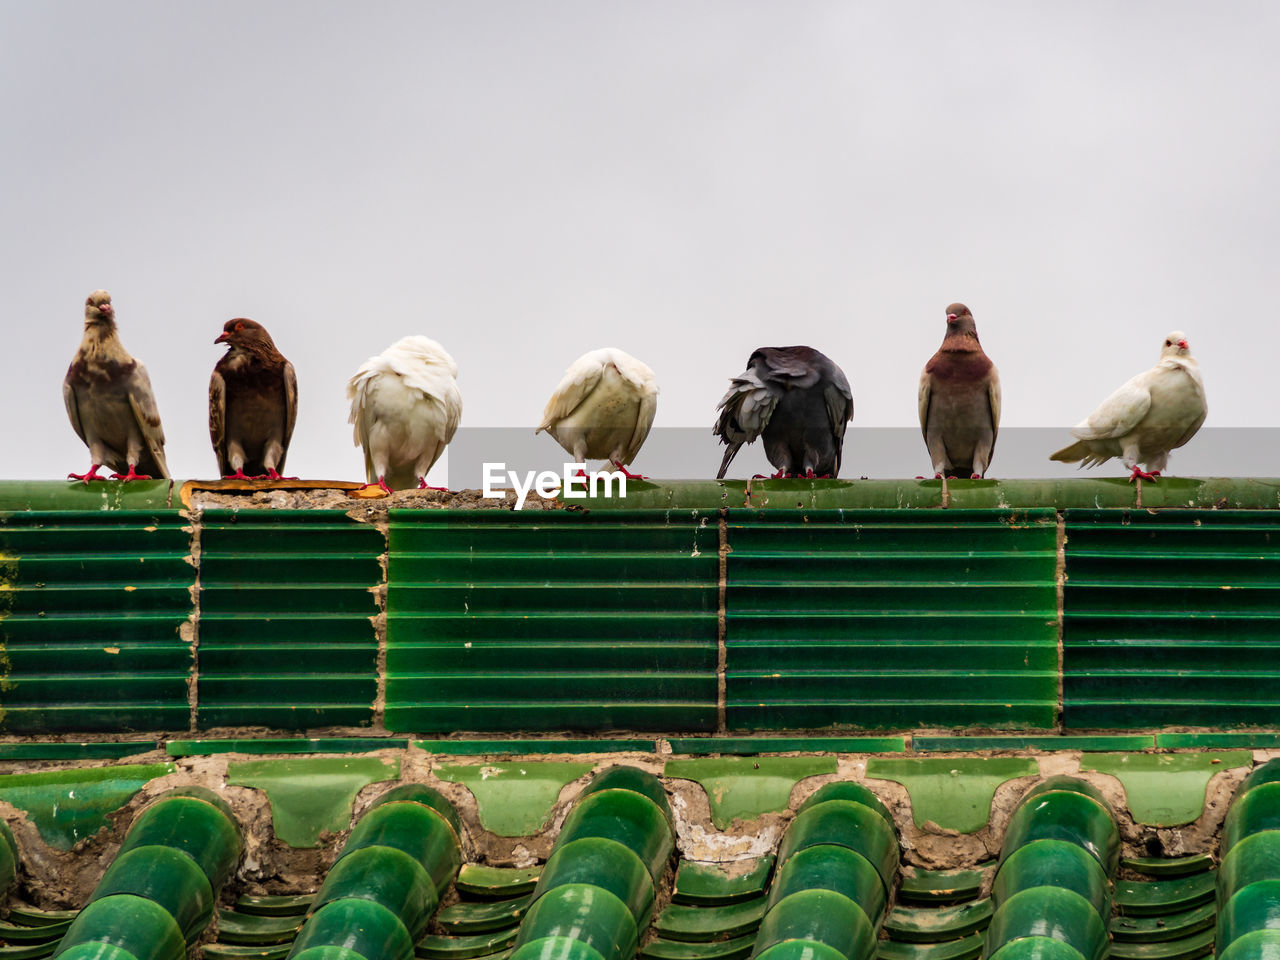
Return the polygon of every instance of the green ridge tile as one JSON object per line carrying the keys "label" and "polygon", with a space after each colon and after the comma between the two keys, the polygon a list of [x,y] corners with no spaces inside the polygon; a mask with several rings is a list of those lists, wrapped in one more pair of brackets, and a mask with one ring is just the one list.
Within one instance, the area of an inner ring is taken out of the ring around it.
{"label": "green ridge tile", "polygon": [[702,785],[708,797],[713,822],[720,831],[728,828],[735,819],[750,820],[768,812],[778,812],[788,809],[792,789],[799,780],[818,775],[835,774],[838,768],[836,757],[761,757],[757,759],[730,756],[721,758],[675,759],[666,761],[664,773],[667,777],[692,780]]}
{"label": "green ridge tile", "polygon": [[1247,750],[1222,753],[1167,754],[1095,754],[1082,760],[1080,770],[1107,774],[1118,778],[1124,787],[1130,811],[1136,822],[1159,826],[1174,826],[1190,823],[1198,819],[1203,811],[1206,789],[1210,779],[1220,771],[1252,764],[1252,755]]}
{"label": "green ridge tile", "polygon": [[464,863],[455,879],[455,886],[458,892],[476,896],[505,899],[534,891],[542,870],[541,866],[522,868],[504,868]]}
{"label": "green ridge tile", "polygon": [[743,936],[757,929],[765,912],[766,898],[761,897],[754,900],[718,907],[700,907],[669,904],[653,922],[653,930],[664,938],[689,942],[710,942]]}
{"label": "green ridge tile", "polygon": [[918,904],[948,904],[976,898],[989,871],[976,869],[926,870],[916,867],[914,876],[902,876],[897,898],[903,902]]}
{"label": "green ridge tile", "polygon": [[433,771],[440,779],[465,785],[476,798],[481,826],[498,836],[527,836],[540,832],[546,823],[563,787],[594,769],[592,763],[552,762],[536,761],[527,763],[503,762],[480,765],[444,765],[435,767]]}
{"label": "green ridge tile", "polygon": [[220,910],[218,914],[218,940],[225,944],[258,945],[283,944],[292,941],[303,924],[303,916],[266,916],[246,914],[228,910]]}
{"label": "green ridge tile", "polygon": [[1112,942],[1109,953],[1110,960],[1189,960],[1211,953],[1214,945],[1215,929],[1211,927],[1188,937],[1171,941],[1147,943],[1116,940]]}
{"label": "green ridge tile", "polygon": [[1216,871],[1208,871],[1185,878],[1151,881],[1117,880],[1115,884],[1114,901],[1117,913],[1126,916],[1157,916],[1180,912],[1213,900],[1215,896]]}
{"label": "green ridge tile", "polygon": [[1235,748],[1271,748],[1280,747],[1280,732],[1207,732],[1205,733],[1161,733],[1156,735],[1156,745],[1161,748],[1205,748],[1210,749]]}
{"label": "green ridge tile", "polygon": [[338,738],[320,739],[298,738],[169,740],[166,745],[167,754],[175,757],[229,753],[258,754],[339,754],[375,751],[385,749],[406,749],[409,743],[408,738]]}
{"label": "green ridge tile", "polygon": [[1217,905],[1213,902],[1208,902],[1200,906],[1178,913],[1147,917],[1117,916],[1111,920],[1110,931],[1116,941],[1156,942],[1182,938],[1215,925],[1217,914]]}
{"label": "green ridge tile", "polygon": [[668,739],[673,753],[690,755],[725,754],[751,754],[787,752],[900,753],[906,750],[905,736],[868,736],[864,737],[803,737],[797,738],[775,737],[692,737]]}
{"label": "green ridge tile", "polygon": [[433,754],[471,756],[498,755],[569,754],[627,752],[656,753],[656,741],[643,739],[584,739],[459,740],[413,740],[414,746]]}
{"label": "green ridge tile", "polygon": [[689,905],[715,906],[738,902],[762,895],[772,874],[775,858],[772,854],[753,861],[735,861],[728,863],[718,863],[681,860],[678,867],[671,902]]}
{"label": "green ridge tile", "polygon": [[990,897],[950,907],[913,907],[896,906],[885,919],[884,928],[891,939],[916,943],[935,943],[959,939],[986,928],[993,914],[993,907]]}
{"label": "green ridge tile", "polygon": [[470,960],[474,958],[487,957],[513,945],[519,928],[512,928],[504,931],[457,937],[440,935],[428,935],[421,938],[415,948],[415,955],[424,960]]}
{"label": "green ridge tile", "polygon": [[1207,854],[1193,854],[1187,856],[1175,858],[1121,858],[1121,866],[1139,873],[1163,878],[1178,877],[1200,872],[1213,868],[1213,858]]}
{"label": "green ridge tile", "polygon": [[1152,749],[1155,745],[1154,735],[1059,735],[1043,733],[1039,734],[979,736],[912,736],[912,749],[921,752],[944,752],[1035,749],[1043,751],[1070,750],[1091,751]]}
{"label": "green ridge tile", "polygon": [[911,797],[914,822],[919,827],[930,821],[941,827],[968,834],[987,825],[994,791],[1003,783],[1014,778],[1036,775],[1039,771],[1037,760],[1026,758],[877,758],[868,760],[866,777],[895,781],[906,787]]}
{"label": "green ridge tile", "polygon": [[249,761],[228,764],[228,785],[244,786],[264,790],[271,802],[273,826],[276,836],[292,848],[317,846],[322,832],[340,832],[349,826],[354,798],[360,790],[371,783],[398,779],[400,767],[399,760],[384,761],[378,758],[298,757],[285,759]]}
{"label": "green ridge tile", "polygon": [[449,935],[461,935],[491,932],[518,925],[532,901],[532,893],[509,900],[482,903],[466,902],[454,904],[439,911],[433,919]]}
{"label": "green ridge tile", "polygon": [[881,940],[878,944],[877,957],[881,960],[976,960],[981,955],[984,944],[984,934],[974,933],[956,940],[934,943],[915,943],[891,940]]}
{"label": "green ridge tile", "polygon": [[108,823],[108,815],[123,806],[149,781],[174,772],[174,765],[163,763],[54,770],[0,776],[0,798],[26,812],[45,842],[56,849],[69,850],[78,840],[92,836]]}
{"label": "green ridge tile", "polygon": [[77,743],[73,742],[12,742],[0,743],[0,760],[68,760],[91,759],[118,759],[147,753],[160,748],[160,740],[146,741],[94,742]]}
{"label": "green ridge tile", "polygon": [[689,942],[656,938],[640,948],[638,955],[645,960],[746,960],[752,951],[756,937],[754,933],[744,936],[717,942]]}

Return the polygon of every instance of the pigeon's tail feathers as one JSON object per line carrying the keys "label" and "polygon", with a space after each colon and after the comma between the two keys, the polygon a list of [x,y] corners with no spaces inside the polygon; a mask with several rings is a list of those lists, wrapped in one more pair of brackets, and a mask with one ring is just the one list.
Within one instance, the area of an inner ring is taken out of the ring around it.
{"label": "pigeon's tail feathers", "polygon": [[1049,460],[1067,463],[1079,462],[1081,468],[1090,467],[1103,463],[1111,458],[1110,455],[1100,453],[1086,441],[1081,440],[1050,455]]}
{"label": "pigeon's tail feathers", "polygon": [[720,412],[713,432],[727,443],[752,443],[759,437],[767,425],[779,398],[779,393],[760,379],[754,370],[749,370],[731,380],[731,386],[718,404]]}
{"label": "pigeon's tail feathers", "polygon": [[716,478],[718,480],[723,479],[731,462],[738,452],[742,445],[742,442],[733,442],[728,445]]}

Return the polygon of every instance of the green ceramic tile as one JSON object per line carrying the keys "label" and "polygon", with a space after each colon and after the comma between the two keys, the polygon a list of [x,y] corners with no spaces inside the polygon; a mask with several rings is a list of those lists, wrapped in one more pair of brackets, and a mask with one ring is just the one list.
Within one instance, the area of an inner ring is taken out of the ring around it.
{"label": "green ceramic tile", "polygon": [[1091,751],[1152,749],[1155,745],[1154,735],[1058,735],[1043,733],[1035,734],[981,736],[936,736],[918,735],[912,737],[912,749],[921,752],[957,752],[1005,750],[1027,750],[1034,749],[1043,751],[1070,750]]}
{"label": "green ceramic tile", "polygon": [[203,944],[200,949],[202,960],[284,960],[292,948],[292,941],[281,944],[271,945],[252,945],[213,943]]}
{"label": "green ceramic tile", "polygon": [[914,943],[891,940],[881,940],[878,944],[877,957],[881,960],[976,960],[981,955],[984,944],[984,937],[982,933],[975,933],[961,939],[936,943]]}
{"label": "green ceramic tile", "polygon": [[1110,931],[1116,941],[1157,942],[1182,938],[1213,926],[1216,922],[1217,906],[1215,902],[1208,902],[1191,909],[1161,916],[1115,916],[1110,923]]}
{"label": "green ceramic tile", "polygon": [[60,940],[41,944],[29,944],[6,946],[0,946],[0,960],[41,960],[52,955]]}
{"label": "green ceramic tile", "polygon": [[1026,758],[877,758],[868,760],[867,777],[897,782],[906,787],[911,797],[914,822],[919,826],[931,821],[941,827],[967,833],[977,831],[987,824],[994,792],[1003,783],[1013,778],[1036,775],[1039,771],[1037,760]]}
{"label": "green ceramic tile", "polygon": [[78,914],[79,910],[43,910],[14,903],[10,908],[9,920],[27,926],[42,926],[59,925],[66,921],[73,919]]}
{"label": "green ceramic tile", "polygon": [[500,836],[528,836],[539,832],[544,826],[563,787],[589,772],[595,766],[591,763],[551,762],[536,761],[527,763],[513,762],[498,762],[480,765],[444,765],[435,767],[433,771],[440,779],[465,785],[476,798],[481,825],[487,830]]}
{"label": "green ceramic tile", "polygon": [[0,743],[0,760],[70,760],[93,759],[117,759],[143,754],[159,748],[162,742],[155,740],[110,742],[16,742]]}
{"label": "green ceramic tile", "polygon": [[369,752],[385,749],[406,749],[409,742],[407,738],[370,738],[289,738],[169,740],[166,745],[167,754],[174,757],[228,753],[259,754],[339,754]]}
{"label": "green ceramic tile", "polygon": [[26,812],[45,842],[59,850],[68,850],[79,840],[93,835],[108,822],[108,815],[123,806],[150,780],[175,772],[171,763],[156,763],[56,770],[0,776],[0,798]]}
{"label": "green ceramic tile", "polygon": [[542,870],[541,866],[522,868],[503,868],[474,864],[464,864],[455,879],[455,887],[460,893],[497,899],[504,899],[519,896],[534,890]]}
{"label": "green ceramic tile", "polygon": [[268,916],[245,914],[230,910],[220,910],[218,914],[218,940],[225,944],[258,945],[280,944],[292,941],[301,927],[304,920],[303,916]]}
{"label": "green ceramic tile", "polygon": [[791,752],[890,753],[902,753],[906,748],[905,736],[869,736],[865,737],[806,737],[796,738],[774,737],[703,737],[673,738],[669,740],[673,753],[690,755],[727,754],[753,754]]}
{"label": "green ceramic tile", "polygon": [[1180,749],[1196,749],[1255,748],[1262,749],[1280,747],[1280,732],[1212,732],[1190,733],[1161,733],[1156,735],[1157,746],[1161,748]]}
{"label": "green ceramic tile", "polygon": [[884,929],[892,940],[920,943],[934,943],[958,939],[972,934],[986,928],[993,913],[993,906],[989,897],[951,907],[915,907],[895,906],[884,922]]}
{"label": "green ceramic tile", "polygon": [[1213,858],[1207,854],[1193,854],[1188,856],[1173,858],[1121,858],[1121,866],[1139,873],[1164,878],[1179,877],[1202,872],[1213,867]]}
{"label": "green ceramic tile", "polygon": [[234,906],[238,913],[268,916],[292,916],[306,914],[314,900],[314,894],[302,895],[242,895],[236,899]]}
{"label": "green ceramic tile", "polygon": [[471,958],[484,958],[499,952],[512,945],[518,932],[518,927],[502,931],[457,937],[440,935],[428,935],[421,938],[415,948],[415,955],[424,960],[471,960]]}
{"label": "green ceramic tile", "polygon": [[1149,943],[1115,940],[1111,945],[1109,953],[1110,960],[1186,960],[1210,954],[1213,950],[1215,933],[1215,929],[1211,927],[1190,936],[1170,941]]}
{"label": "green ceramic tile", "polygon": [[659,938],[651,941],[640,948],[638,955],[645,960],[745,960],[751,954],[756,938],[754,934],[716,942],[689,942]]}
{"label": "green ceramic tile", "polygon": [[678,867],[671,902],[691,905],[716,906],[754,898],[763,894],[771,876],[775,859],[772,855],[757,859],[719,863],[681,860]]}
{"label": "green ceramic tile", "polygon": [[505,755],[567,754],[630,752],[656,753],[656,741],[644,739],[582,739],[448,740],[413,740],[414,746],[433,754],[470,756]]}
{"label": "green ceramic tile", "polygon": [[792,789],[799,780],[813,776],[837,773],[836,757],[761,757],[757,759],[729,756],[730,757],[668,760],[663,773],[668,777],[692,780],[701,784],[707,793],[713,822],[719,830],[727,829],[735,819],[750,820],[768,812],[779,812],[788,808]]}
{"label": "green ceramic tile", "polygon": [[902,875],[897,898],[903,902],[915,904],[942,904],[955,903],[976,898],[989,871],[962,869],[932,871],[916,867],[913,876]]}
{"label": "green ceramic tile", "polygon": [[271,802],[273,825],[276,836],[291,847],[310,847],[318,845],[321,832],[340,832],[349,826],[354,798],[361,789],[371,783],[398,779],[400,767],[399,760],[386,761],[371,757],[299,757],[295,758],[237,762],[228,765],[227,784],[264,790]]}
{"label": "green ceramic tile", "polygon": [[1124,787],[1130,811],[1136,822],[1159,826],[1174,826],[1194,822],[1202,814],[1207,784],[1216,773],[1232,768],[1252,765],[1252,755],[1247,750],[1221,753],[1137,754],[1096,754],[1083,759],[1079,769],[1116,776]]}
{"label": "green ceramic tile", "polygon": [[761,897],[754,900],[718,907],[700,907],[669,904],[653,922],[653,929],[659,935],[669,939],[690,942],[709,942],[739,937],[757,929],[764,914],[767,898]]}
{"label": "green ceramic tile", "polygon": [[0,940],[12,944],[24,944],[45,943],[60,940],[72,923],[72,919],[67,919],[57,924],[29,926],[6,922],[0,919]]}
{"label": "green ceramic tile", "polygon": [[524,915],[532,899],[532,893],[512,899],[494,902],[460,902],[440,910],[435,916],[434,921],[446,933],[452,935],[465,935],[497,931],[516,926]]}
{"label": "green ceramic tile", "polygon": [[1215,898],[1216,871],[1209,871],[1185,878],[1151,881],[1116,880],[1114,898],[1117,913],[1127,916],[1157,916],[1185,911]]}

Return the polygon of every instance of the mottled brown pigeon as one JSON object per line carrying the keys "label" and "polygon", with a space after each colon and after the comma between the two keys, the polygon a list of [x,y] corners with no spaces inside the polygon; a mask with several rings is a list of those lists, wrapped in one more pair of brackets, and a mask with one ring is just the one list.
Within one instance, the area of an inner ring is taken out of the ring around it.
{"label": "mottled brown pigeon", "polygon": [[731,379],[731,386],[718,405],[720,413],[712,432],[728,445],[717,478],[723,478],[731,461],[744,443],[751,443],[762,436],[767,459],[778,470],[774,477],[834,477],[838,475],[846,426],[853,416],[853,401],[850,386],[842,370],[822,352],[808,346],[760,347],[749,358],[745,372]]}
{"label": "mottled brown pigeon", "polygon": [[972,313],[963,303],[952,303],[946,310],[947,330],[940,348],[925,366],[918,386],[918,409],[920,424],[936,478],[963,476],[975,479],[984,476],[992,457],[998,432],[1001,409],[1001,389],[997,370],[980,345]]}
{"label": "mottled brown pigeon", "polygon": [[164,451],[165,439],[149,378],[144,365],[125,350],[118,337],[110,294],[104,290],[95,290],[86,300],[83,339],[64,379],[63,393],[67,414],[76,433],[89,448],[92,467],[85,474],[69,474],[67,478],[85,481],[108,479],[96,473],[103,464],[113,470],[112,478],[127,481],[169,477]]}
{"label": "mottled brown pigeon", "polygon": [[281,355],[268,332],[261,324],[249,319],[239,318],[227,321],[214,343],[226,343],[230,347],[215,365],[209,385],[209,429],[220,473],[226,479],[280,479],[297,415],[297,388],[295,372],[290,362]]}

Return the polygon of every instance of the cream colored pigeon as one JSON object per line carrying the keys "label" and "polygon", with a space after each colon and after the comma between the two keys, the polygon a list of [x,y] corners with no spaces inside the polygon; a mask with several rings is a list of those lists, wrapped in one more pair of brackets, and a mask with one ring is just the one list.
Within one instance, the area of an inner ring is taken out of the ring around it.
{"label": "cream colored pigeon", "polygon": [[980,345],[972,313],[963,303],[954,303],[946,308],[947,331],[940,348],[925,366],[918,386],[918,412],[922,431],[936,478],[955,476],[982,478],[989,466],[997,437],[1001,410],[1001,388],[997,370]]}
{"label": "cream colored pigeon", "polygon": [[92,467],[85,474],[68,474],[68,478],[86,482],[107,479],[96,472],[104,464],[113,470],[112,478],[127,481],[170,477],[164,454],[165,437],[146,367],[127,352],[118,339],[110,293],[96,289],[86,300],[83,339],[64,379],[63,393],[67,414],[76,433],[89,448]]}
{"label": "cream colored pigeon", "polygon": [[[1168,334],[1163,342],[1160,361],[1152,368],[1134,377],[1109,396],[1090,416],[1071,431],[1077,442],[1051,455],[1051,461],[1080,462],[1082,467],[1090,467],[1119,456],[1132,471],[1130,481],[1139,478],[1155,480],[1166,467],[1170,451],[1187,443],[1202,425],[1207,413],[1205,394],[1197,361],[1192,357],[1186,336],[1179,330]],[[1144,463],[1149,471],[1140,470],[1137,463]]]}
{"label": "cream colored pigeon", "polygon": [[645,479],[640,475],[630,473],[626,468],[637,456],[651,429],[655,417],[659,390],[653,370],[641,361],[617,348],[606,347],[584,354],[570,365],[546,405],[541,422],[535,433],[546,431],[580,464],[592,459],[607,459],[629,479]]}
{"label": "cream colored pigeon", "polygon": [[386,492],[416,486],[420,489],[445,489],[427,487],[425,476],[456,433],[462,414],[462,399],[456,383],[457,364],[438,342],[424,336],[408,336],[396,342],[381,354],[366,361],[348,382],[347,395],[351,402],[350,423],[354,424],[354,442],[364,449],[368,486],[378,485]]}

